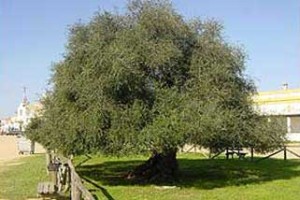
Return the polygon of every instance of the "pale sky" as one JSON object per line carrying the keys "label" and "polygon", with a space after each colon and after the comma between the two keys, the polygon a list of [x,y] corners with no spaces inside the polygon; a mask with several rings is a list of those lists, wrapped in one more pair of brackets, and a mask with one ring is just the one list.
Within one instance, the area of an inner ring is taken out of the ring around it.
{"label": "pale sky", "polygon": [[[67,39],[67,26],[73,24],[80,19],[84,22],[88,21],[97,10],[112,10],[125,11],[126,0],[113,0],[109,1],[101,0],[11,0],[0,0],[0,118],[13,115],[22,98],[22,87],[27,86],[29,100],[34,101],[41,95],[46,88],[51,72],[51,64],[61,59]],[[215,18],[224,24],[226,38],[232,42],[243,45],[248,55],[247,68],[247,74],[255,80],[259,91],[274,90],[279,89],[282,83],[287,82],[291,88],[300,88],[300,1],[296,0],[285,1],[281,0],[228,0],[224,1],[216,0],[174,0],[173,3],[178,12],[188,19],[195,17],[206,18]]]}

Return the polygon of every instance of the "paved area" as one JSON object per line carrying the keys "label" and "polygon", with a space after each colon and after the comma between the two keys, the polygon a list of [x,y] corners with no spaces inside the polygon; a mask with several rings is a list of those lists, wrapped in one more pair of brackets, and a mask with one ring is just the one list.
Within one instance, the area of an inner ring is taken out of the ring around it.
{"label": "paved area", "polygon": [[[20,157],[27,156],[29,155],[19,155],[17,145],[17,137],[15,136],[0,136],[0,165],[6,162],[7,161],[13,160],[18,158]],[[45,151],[43,147],[41,145],[37,144],[35,146],[35,153],[44,153]]]}

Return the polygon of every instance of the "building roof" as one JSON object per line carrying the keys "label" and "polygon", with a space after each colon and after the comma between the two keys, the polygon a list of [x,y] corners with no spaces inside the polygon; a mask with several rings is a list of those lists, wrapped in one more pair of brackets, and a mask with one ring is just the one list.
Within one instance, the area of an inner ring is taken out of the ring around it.
{"label": "building roof", "polygon": [[265,92],[260,92],[256,95],[253,98],[253,100],[257,109],[262,113],[264,114],[285,115],[300,115],[300,89],[283,89],[281,90]]}
{"label": "building roof", "polygon": [[264,92],[260,92],[256,95],[253,98],[254,102],[260,105],[263,104],[271,104],[280,103],[278,104],[285,103],[300,103],[300,89],[283,89],[281,90],[272,91]]}

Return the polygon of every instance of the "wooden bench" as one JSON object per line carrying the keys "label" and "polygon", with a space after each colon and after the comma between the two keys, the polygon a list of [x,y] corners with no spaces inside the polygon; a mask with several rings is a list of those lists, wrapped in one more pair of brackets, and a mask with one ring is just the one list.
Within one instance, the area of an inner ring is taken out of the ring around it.
{"label": "wooden bench", "polygon": [[47,196],[51,196],[56,194],[56,185],[55,187],[54,183],[50,182],[40,182],[39,184],[38,182],[37,193],[38,191],[38,196],[40,197]]}
{"label": "wooden bench", "polygon": [[235,152],[233,151],[229,151],[227,152],[226,153],[227,158],[229,158],[230,154],[232,159]]}
{"label": "wooden bench", "polygon": [[232,160],[235,153],[237,155],[239,159],[244,159],[247,153],[242,151],[244,150],[241,148],[229,148],[231,149],[227,149],[225,154],[227,158],[228,159],[231,154],[231,156]]}
{"label": "wooden bench", "polygon": [[243,151],[243,148],[237,148],[236,147],[235,152],[239,159],[244,159],[247,153]]}
{"label": "wooden bench", "polygon": [[247,153],[245,152],[236,152],[236,153],[239,158],[240,159],[244,159]]}

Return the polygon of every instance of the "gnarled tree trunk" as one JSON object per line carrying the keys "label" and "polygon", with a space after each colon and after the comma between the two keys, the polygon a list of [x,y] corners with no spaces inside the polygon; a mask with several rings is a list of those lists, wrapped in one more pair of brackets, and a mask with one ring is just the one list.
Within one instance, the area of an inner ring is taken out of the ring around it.
{"label": "gnarled tree trunk", "polygon": [[178,169],[178,165],[176,157],[177,149],[173,149],[171,150],[166,150],[161,153],[156,152],[158,151],[153,151],[152,155],[146,162],[141,165],[137,166],[134,170],[128,173],[127,178],[129,179],[133,179],[139,181],[151,182],[162,181],[169,181],[173,180],[176,176]]}

